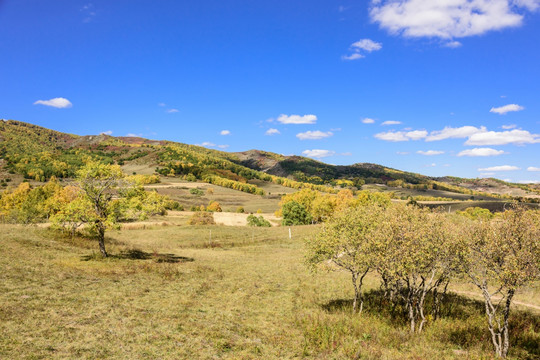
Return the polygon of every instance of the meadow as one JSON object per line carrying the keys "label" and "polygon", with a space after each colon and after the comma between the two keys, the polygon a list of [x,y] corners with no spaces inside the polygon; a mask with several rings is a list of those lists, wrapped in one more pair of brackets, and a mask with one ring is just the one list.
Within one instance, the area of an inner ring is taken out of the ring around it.
{"label": "meadow", "polygon": [[[366,280],[366,300],[363,314],[351,314],[352,291],[349,275],[339,272],[311,273],[304,263],[305,242],[320,230],[318,225],[293,227],[291,240],[286,227],[258,228],[214,226],[188,226],[180,216],[166,226],[143,226],[108,232],[106,241],[111,257],[104,259],[99,255],[95,240],[67,237],[48,229],[1,224],[0,291],[0,358],[17,359],[79,358],[86,359],[181,359],[430,359],[492,359],[493,353],[483,313],[483,304],[468,294],[477,292],[474,288],[454,281],[449,299],[440,319],[429,322],[422,334],[410,334],[406,320],[382,305],[378,279],[372,274]],[[540,359],[540,309],[540,285],[534,284],[516,295],[516,301],[530,306],[514,305],[511,319],[511,359]]]}

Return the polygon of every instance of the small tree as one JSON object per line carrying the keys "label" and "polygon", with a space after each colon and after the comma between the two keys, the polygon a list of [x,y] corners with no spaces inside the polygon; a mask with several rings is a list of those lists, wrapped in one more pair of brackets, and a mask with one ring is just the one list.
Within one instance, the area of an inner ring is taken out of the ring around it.
{"label": "small tree", "polygon": [[283,219],[282,220],[282,224],[286,226],[295,225],[301,225],[310,224],[312,220],[311,216],[303,205],[295,201],[289,201],[283,205],[281,210]]}
{"label": "small tree", "polygon": [[485,218],[472,222],[468,238],[463,238],[467,245],[467,252],[463,253],[464,268],[472,283],[477,286],[484,298],[486,316],[496,356],[506,358],[509,348],[509,339],[508,324],[511,304],[514,296],[520,287],[540,278],[540,212],[536,210],[529,210],[515,205],[512,209],[505,212],[491,221]]}
{"label": "small tree", "polygon": [[105,247],[105,231],[116,223],[115,210],[115,204],[113,197],[115,194],[122,195],[123,190],[126,190],[127,184],[123,181],[124,175],[119,165],[102,164],[97,162],[89,162],[77,172],[77,183],[82,191],[82,197],[81,201],[86,202],[90,205],[92,210],[84,220],[89,226],[89,230],[96,235],[99,245],[100,251],[104,257],[108,256]]}
{"label": "small tree", "polygon": [[329,270],[341,269],[350,272],[354,291],[353,312],[357,311],[361,312],[363,307],[362,292],[363,279],[373,266],[372,250],[378,238],[377,229],[383,219],[384,210],[381,206],[372,205],[346,209],[338,213],[325,224],[322,230],[314,239],[310,239],[307,243],[306,262],[315,270],[320,264]]}

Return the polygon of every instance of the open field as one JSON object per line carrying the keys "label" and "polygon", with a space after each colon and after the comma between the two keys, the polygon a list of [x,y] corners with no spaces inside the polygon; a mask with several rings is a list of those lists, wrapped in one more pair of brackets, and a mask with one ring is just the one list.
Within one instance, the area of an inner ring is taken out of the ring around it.
{"label": "open field", "polygon": [[[79,358],[142,359],[290,359],[297,358],[320,359],[490,359],[492,352],[481,304],[469,297],[453,295],[441,319],[429,323],[423,334],[411,336],[406,323],[380,309],[380,299],[377,294],[378,281],[373,275],[367,279],[368,295],[363,315],[350,315],[352,292],[349,277],[343,273],[310,273],[303,263],[303,241],[319,230],[317,226],[293,227],[291,240],[286,227],[258,228],[213,226],[184,226],[185,217],[168,225],[109,232],[107,242],[112,257],[103,261],[97,254],[97,244],[91,240],[66,238],[46,229],[2,225],[0,272],[0,358],[17,359]],[[529,306],[515,306],[511,321],[511,359],[536,359],[540,357],[540,312]],[[540,306],[540,289],[537,283],[516,296],[516,302]],[[452,290],[476,293],[475,289],[467,285],[454,284]]]}
{"label": "open field", "polygon": [[[218,201],[224,211],[235,212],[238,207],[243,207],[246,213],[254,213],[260,210],[265,213],[272,213],[279,209],[278,204],[282,194],[294,192],[295,190],[278,185],[261,182],[256,184],[264,189],[268,194],[264,196],[255,195],[206,183],[198,182],[190,182],[175,178],[162,178],[162,183],[145,186],[147,190],[155,189],[159,194],[166,195],[184,205],[185,209],[189,210],[191,206],[207,205],[212,201]],[[200,196],[194,195],[189,192],[193,187],[201,190],[205,193]],[[208,189],[212,189],[212,193],[208,193]]]}

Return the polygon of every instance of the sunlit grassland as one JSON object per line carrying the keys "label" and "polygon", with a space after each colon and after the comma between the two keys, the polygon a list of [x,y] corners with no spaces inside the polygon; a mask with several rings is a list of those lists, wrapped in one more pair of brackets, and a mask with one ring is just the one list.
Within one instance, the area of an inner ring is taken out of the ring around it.
{"label": "sunlit grassland", "polygon": [[[378,281],[374,275],[367,279],[368,295],[363,315],[351,315],[352,285],[345,273],[310,273],[303,262],[303,241],[318,230],[317,226],[293,227],[291,240],[286,227],[258,228],[213,226],[193,227],[180,223],[169,226],[108,232],[107,247],[113,257],[104,260],[99,257],[96,243],[82,238],[69,239],[48,230],[15,226],[0,226],[0,358],[13,359],[86,358],[151,359],[283,359],[298,358],[321,359],[490,359],[492,352],[481,304],[454,295],[442,318],[429,324],[423,334],[410,336],[406,323],[381,305],[381,299],[377,295]],[[540,321],[538,312],[522,312],[515,308],[512,323],[511,358],[532,359],[540,357]],[[538,303],[539,288],[531,287],[517,300]]]}

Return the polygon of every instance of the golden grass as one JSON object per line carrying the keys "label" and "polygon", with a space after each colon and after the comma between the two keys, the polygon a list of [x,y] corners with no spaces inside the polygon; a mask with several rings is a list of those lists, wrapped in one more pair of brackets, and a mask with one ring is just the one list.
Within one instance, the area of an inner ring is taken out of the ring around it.
{"label": "golden grass", "polygon": [[[112,257],[104,260],[100,258],[94,241],[81,238],[64,238],[49,230],[16,226],[1,226],[0,259],[0,359],[23,359],[77,358],[86,359],[352,359],[491,359],[491,348],[481,311],[474,302],[457,298],[448,316],[429,324],[422,335],[410,336],[405,324],[377,308],[378,301],[375,292],[367,300],[365,314],[352,316],[350,312],[351,286],[345,273],[311,274],[303,264],[303,239],[318,230],[317,226],[292,227],[293,238],[289,240],[287,227],[257,228],[213,226],[179,226],[157,226],[150,229],[121,230],[108,233],[107,245]],[[513,359],[539,356],[540,322],[538,314],[522,313],[513,322]],[[379,281],[373,276],[367,279],[366,289],[376,289]]]}

